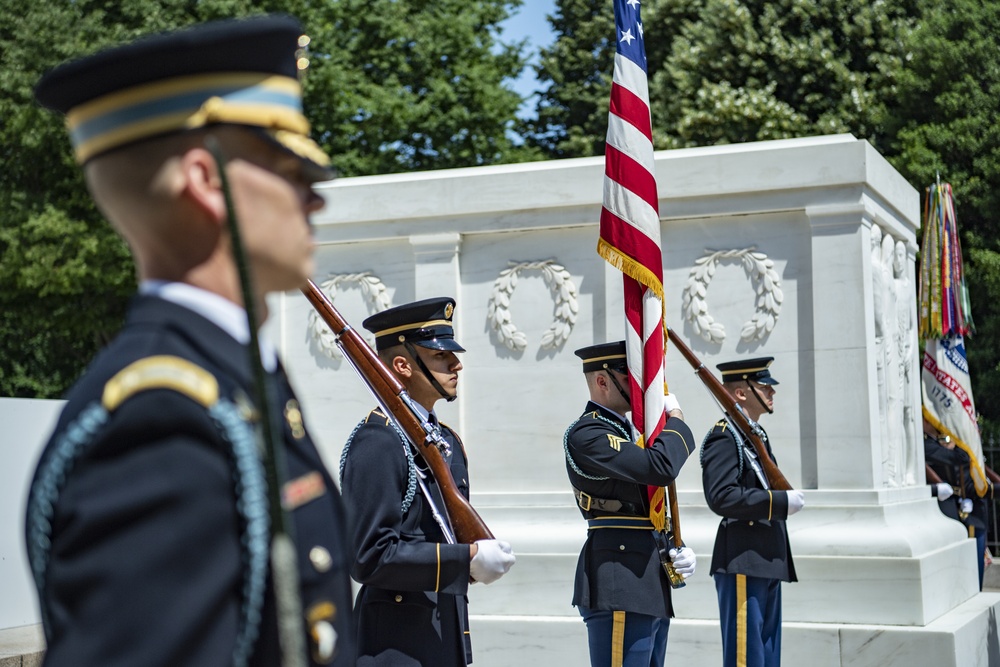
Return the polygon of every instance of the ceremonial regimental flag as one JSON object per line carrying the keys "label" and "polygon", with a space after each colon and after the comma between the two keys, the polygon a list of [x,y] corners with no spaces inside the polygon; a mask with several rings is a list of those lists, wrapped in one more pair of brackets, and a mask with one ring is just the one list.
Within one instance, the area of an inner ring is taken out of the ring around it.
{"label": "ceremonial regimental flag", "polygon": [[[623,273],[627,348],[633,423],[641,435],[640,444],[652,442],[665,425],[663,360],[664,350],[662,264],[657,191],[654,174],[653,149],[645,54],[639,0],[614,0],[617,45],[614,66],[606,147],[606,167],[598,253]],[[664,526],[664,489],[650,487],[651,520],[659,530]]]}
{"label": "ceremonial regimental flag", "polygon": [[982,496],[987,492],[989,484],[985,473],[981,442],[963,336],[972,331],[971,310],[963,269],[952,190],[949,183],[932,185],[927,190],[923,241],[921,251],[919,307],[920,337],[925,340],[921,376],[922,380],[923,416],[941,433],[950,436],[957,445],[969,455],[971,474],[978,494]]}

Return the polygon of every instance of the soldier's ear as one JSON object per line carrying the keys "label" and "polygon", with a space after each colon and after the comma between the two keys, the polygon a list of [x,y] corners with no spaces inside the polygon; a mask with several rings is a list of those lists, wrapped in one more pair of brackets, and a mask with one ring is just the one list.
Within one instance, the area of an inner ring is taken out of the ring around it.
{"label": "soldier's ear", "polygon": [[595,374],[595,384],[602,389],[607,389],[609,382],[606,372],[599,372]]}
{"label": "soldier's ear", "polygon": [[413,371],[413,367],[410,360],[406,357],[402,355],[398,355],[392,358],[391,367],[396,375],[402,378],[408,378],[412,376]]}
{"label": "soldier's ear", "polygon": [[188,150],[180,157],[180,167],[183,177],[183,193],[191,204],[220,226],[224,225],[228,215],[224,195],[221,188],[221,179],[218,172],[218,167],[212,154],[206,149],[198,147]]}

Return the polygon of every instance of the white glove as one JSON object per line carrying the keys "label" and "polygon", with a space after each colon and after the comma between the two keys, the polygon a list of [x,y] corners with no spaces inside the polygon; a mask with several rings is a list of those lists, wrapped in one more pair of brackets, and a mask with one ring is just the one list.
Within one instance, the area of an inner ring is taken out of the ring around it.
{"label": "white glove", "polygon": [[477,552],[470,562],[470,576],[476,581],[489,584],[495,581],[508,572],[516,560],[510,544],[499,540],[492,539],[490,540],[480,540],[476,542]]}
{"label": "white glove", "polygon": [[936,496],[939,501],[944,501],[951,497],[954,493],[953,487],[947,483],[939,483],[935,485],[936,487]]}
{"label": "white glove", "polygon": [[670,412],[674,410],[681,410],[679,402],[675,394],[667,393],[664,397],[664,406],[668,416]]}
{"label": "white glove", "polygon": [[788,503],[788,517],[800,511],[804,505],[804,495],[802,491],[796,490],[786,491]]}
{"label": "white glove", "polygon": [[973,501],[969,498],[963,498],[961,501],[961,511],[967,514],[971,513],[973,509]]}
{"label": "white glove", "polygon": [[668,553],[678,574],[686,578],[694,574],[696,567],[696,556],[692,549],[685,547],[671,549]]}

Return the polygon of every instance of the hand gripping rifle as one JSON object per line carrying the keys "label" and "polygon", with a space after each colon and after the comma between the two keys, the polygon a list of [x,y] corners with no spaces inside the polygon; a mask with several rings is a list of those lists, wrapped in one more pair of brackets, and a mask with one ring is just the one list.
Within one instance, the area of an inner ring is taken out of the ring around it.
{"label": "hand gripping rifle", "polygon": [[763,432],[759,425],[748,417],[741,407],[731,396],[722,384],[672,329],[665,327],[670,340],[694,369],[699,378],[727,414],[734,425],[753,446],[769,487],[775,490],[792,490],[792,487],[769,454],[762,438]]}
{"label": "hand gripping rifle", "polygon": [[426,462],[441,492],[447,516],[457,542],[471,544],[478,540],[493,539],[493,535],[479,515],[459,490],[441,453],[448,450],[449,444],[444,440],[439,427],[422,418],[404,387],[363,339],[343,318],[326,295],[310,280],[302,291],[336,337],[337,344],[385,412],[403,432]]}

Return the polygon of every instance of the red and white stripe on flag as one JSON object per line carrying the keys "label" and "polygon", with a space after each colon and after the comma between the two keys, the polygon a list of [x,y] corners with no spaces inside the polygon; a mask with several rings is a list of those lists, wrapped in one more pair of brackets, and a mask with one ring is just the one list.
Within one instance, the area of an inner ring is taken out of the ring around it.
{"label": "red and white stripe on flag", "polygon": [[[638,0],[614,0],[617,43],[613,77],[606,147],[606,165],[598,253],[623,273],[626,334],[633,422],[644,443],[652,442],[665,425],[663,360],[664,352],[662,263],[657,189],[655,183],[652,136],[645,53]],[[650,487],[651,517],[659,529],[663,526],[663,488]]]}

